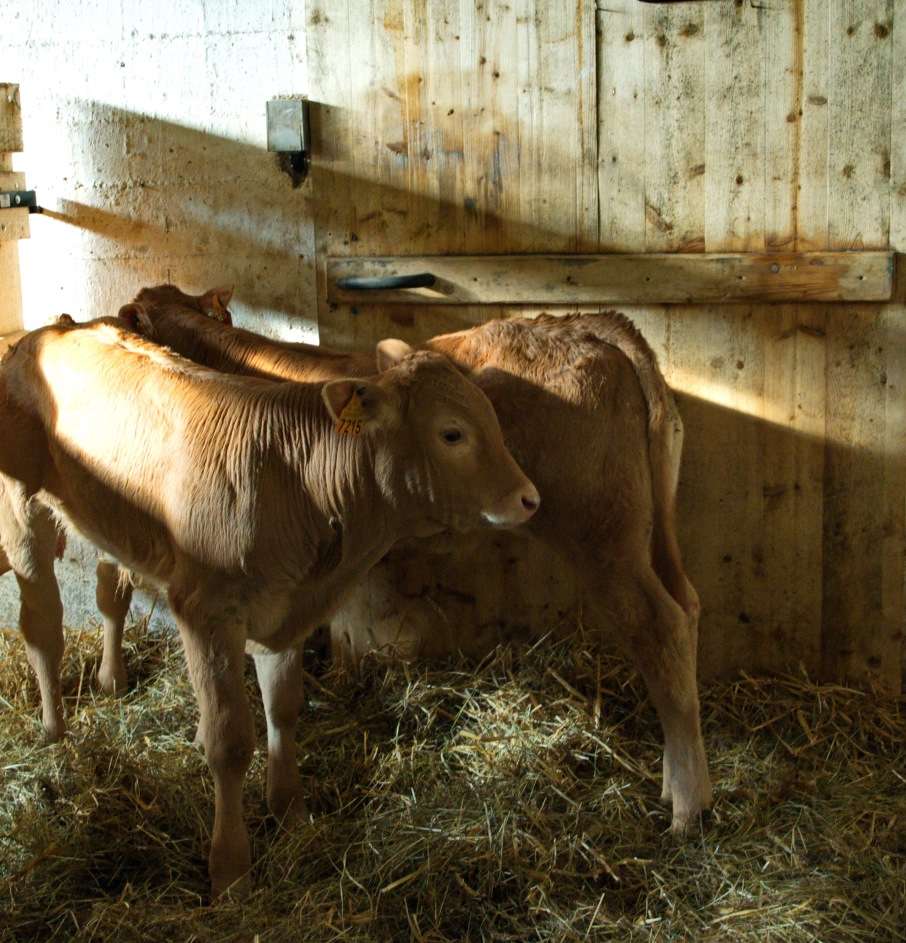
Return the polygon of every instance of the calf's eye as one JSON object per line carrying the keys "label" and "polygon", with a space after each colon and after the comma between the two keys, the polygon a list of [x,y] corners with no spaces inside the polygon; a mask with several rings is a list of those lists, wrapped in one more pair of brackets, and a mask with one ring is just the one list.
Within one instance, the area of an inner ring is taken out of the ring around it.
{"label": "calf's eye", "polygon": [[450,429],[442,431],[441,436],[447,444],[455,444],[462,440],[463,436],[461,431],[457,429]]}

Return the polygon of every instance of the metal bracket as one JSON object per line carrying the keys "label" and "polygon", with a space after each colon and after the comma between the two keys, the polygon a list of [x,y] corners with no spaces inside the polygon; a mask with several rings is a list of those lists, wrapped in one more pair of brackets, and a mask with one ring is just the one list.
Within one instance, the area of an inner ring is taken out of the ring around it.
{"label": "metal bracket", "polygon": [[43,209],[37,202],[36,192],[33,190],[27,190],[23,191],[0,191],[0,210],[5,209],[27,208],[30,214],[37,213],[42,213]]}
{"label": "metal bracket", "polygon": [[281,169],[291,176],[293,188],[297,188],[306,178],[309,170],[311,139],[309,116],[309,102],[301,97],[269,100],[266,105],[267,117],[267,150],[277,153]]}

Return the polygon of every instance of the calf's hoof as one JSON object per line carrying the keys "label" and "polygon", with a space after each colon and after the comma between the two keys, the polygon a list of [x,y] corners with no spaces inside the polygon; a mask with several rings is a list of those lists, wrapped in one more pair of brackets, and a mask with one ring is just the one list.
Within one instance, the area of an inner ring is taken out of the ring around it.
{"label": "calf's hoof", "polygon": [[282,826],[289,828],[298,823],[308,822],[309,818],[309,811],[306,804],[303,787],[301,783],[291,787],[269,789],[267,799],[268,808],[271,814]]}
{"label": "calf's hoof", "polygon": [[110,696],[124,696],[127,686],[127,675],[124,667],[120,666],[112,667],[102,665],[98,672],[98,682],[99,686],[104,693]]}
{"label": "calf's hoof", "polygon": [[225,899],[242,900],[248,897],[252,890],[252,882],[250,874],[246,873],[234,878],[224,876],[218,877],[211,875],[211,898],[212,902]]}
{"label": "calf's hoof", "polygon": [[712,798],[712,792],[709,779],[705,776],[690,792],[687,796],[682,796],[674,786],[672,790],[673,812],[671,827],[671,833],[678,836],[688,835],[700,822],[701,814],[711,806]]}
{"label": "calf's hoof", "polygon": [[44,743],[49,744],[61,741],[65,735],[66,731],[66,726],[65,721],[61,718],[57,718],[50,722],[44,721]]}

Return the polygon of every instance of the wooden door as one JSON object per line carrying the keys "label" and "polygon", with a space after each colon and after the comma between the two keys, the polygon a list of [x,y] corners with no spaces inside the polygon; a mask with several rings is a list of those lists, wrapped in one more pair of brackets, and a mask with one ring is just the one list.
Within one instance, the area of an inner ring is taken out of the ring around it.
{"label": "wooden door", "polygon": [[[655,4],[624,0],[554,4],[537,0],[313,1],[307,23],[311,96],[316,100],[313,192],[319,271],[319,327],[323,344],[362,347],[388,334],[415,340],[524,308],[328,304],[324,274],[326,256],[558,252],[801,251],[816,249],[903,249],[906,231],[906,14],[891,0],[796,0]],[[906,351],[902,288],[887,304],[621,305],[644,331],[679,397],[686,424],[686,452],[680,494],[681,543],[703,603],[701,662],[705,675],[735,669],[778,670],[804,663],[812,672],[899,684],[903,644],[904,514],[906,507]],[[477,590],[457,571],[458,591],[475,598],[456,614],[510,619],[501,581]],[[523,587],[556,586],[560,602],[573,591],[559,563],[538,557],[519,564]],[[552,619],[540,596],[531,605],[530,621]]]}

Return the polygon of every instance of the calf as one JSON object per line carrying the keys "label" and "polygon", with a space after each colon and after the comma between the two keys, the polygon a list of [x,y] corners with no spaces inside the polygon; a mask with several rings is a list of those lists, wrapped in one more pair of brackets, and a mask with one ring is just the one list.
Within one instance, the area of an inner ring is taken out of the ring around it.
{"label": "calf", "polygon": [[[528,526],[529,533],[572,564],[592,611],[617,627],[617,637],[643,676],[665,732],[663,797],[672,801],[674,831],[683,831],[711,801],[711,789],[700,728],[696,675],[698,597],[684,571],[676,535],[675,502],[683,435],[680,417],[650,347],[628,319],[612,311],[603,314],[497,321],[428,340],[426,348],[447,356],[487,394],[496,409],[508,445],[545,496],[544,506]],[[338,374],[364,374],[370,369],[367,355],[274,341],[206,317],[212,293],[194,298],[171,286],[144,289],[120,314],[134,329],[218,370],[277,379],[326,380]],[[265,699],[271,706],[269,729],[274,740],[291,741],[298,708],[299,688],[275,683]],[[280,790],[292,792],[296,762],[274,757],[268,768]],[[470,562],[476,558],[474,541],[445,542],[441,551]],[[386,341],[381,356],[409,349],[401,342]],[[226,311],[231,293],[217,291],[220,306]],[[418,552],[432,553],[428,542]]]}
{"label": "calf", "polygon": [[187,663],[200,708],[200,732],[215,788],[215,815],[209,866],[215,896],[250,870],[249,844],[242,814],[242,785],[253,748],[252,724],[243,686],[243,650],[252,644],[265,685],[282,683],[278,652],[294,646],[335,608],[345,591],[400,539],[487,525],[509,526],[527,522],[539,505],[538,493],[505,448],[493,409],[485,396],[440,355],[379,344],[382,373],[374,378],[338,378],[326,383],[279,383],[217,373],[180,358],[108,321],[81,326],[62,324],[35,331],[19,342],[0,368],[0,518],[0,546],[21,587],[21,628],[39,681],[46,732],[55,739],[65,730],[58,675],[63,646],[59,592],[53,572],[57,515],[127,567],[165,588],[184,643]]}

